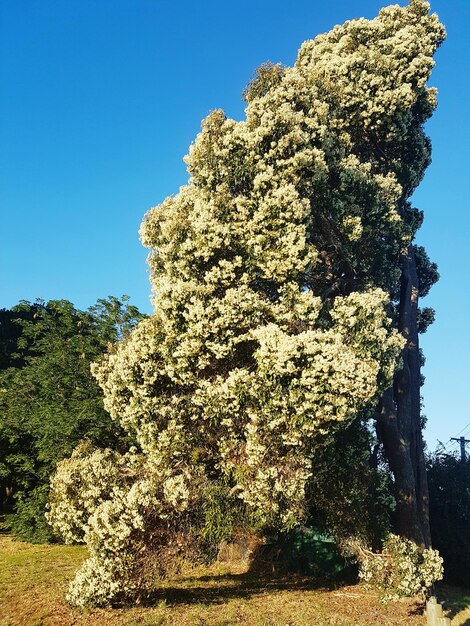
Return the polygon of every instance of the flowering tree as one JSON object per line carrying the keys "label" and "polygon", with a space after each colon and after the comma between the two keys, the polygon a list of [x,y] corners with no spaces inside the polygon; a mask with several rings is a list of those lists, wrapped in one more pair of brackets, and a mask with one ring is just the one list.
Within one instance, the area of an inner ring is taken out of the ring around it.
{"label": "flowering tree", "polygon": [[[392,429],[385,402],[401,357],[416,350],[415,336],[402,321],[407,294],[394,306],[408,268],[416,266],[412,240],[423,216],[406,201],[421,178],[429,157],[429,145],[421,127],[435,106],[435,91],[426,87],[434,51],[443,38],[443,28],[424,0],[412,0],[407,7],[389,6],[374,20],[357,19],[303,44],[293,68],[264,65],[246,90],[246,120],[236,123],[219,110],[209,114],[186,159],[190,176],[189,184],[146,215],[141,230],[142,242],[151,249],[149,260],[154,297],[154,316],[143,321],[115,352],[94,366],[94,373],[104,392],[106,409],[136,439],[138,446],[120,458],[97,451],[77,451],[76,460],[62,463],[53,482],[50,521],[65,537],[84,537],[91,554],[71,585],[69,599],[77,605],[105,604],[142,588],[149,556],[165,548],[169,528],[183,527],[190,514],[202,507],[206,494],[218,484],[228,501],[240,502],[262,529],[289,529],[303,519],[313,449],[360,416],[373,416],[381,400],[383,443]],[[413,284],[410,318],[416,327],[416,301]],[[422,267],[430,267],[424,252]]]}

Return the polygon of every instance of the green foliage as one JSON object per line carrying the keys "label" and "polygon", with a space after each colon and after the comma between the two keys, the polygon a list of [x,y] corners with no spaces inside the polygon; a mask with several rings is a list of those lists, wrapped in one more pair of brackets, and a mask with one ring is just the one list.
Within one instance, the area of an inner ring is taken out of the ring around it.
{"label": "green foliage", "polygon": [[464,463],[449,455],[436,455],[428,462],[428,475],[430,506],[430,519],[433,544],[439,551],[444,560],[444,575],[447,582],[469,587],[470,559],[470,460]]}
{"label": "green foliage", "polygon": [[218,553],[221,542],[228,541],[235,536],[251,536],[260,535],[265,527],[263,516],[259,512],[247,507],[241,499],[233,497],[233,483],[227,477],[223,477],[220,481],[209,481],[202,490],[201,504],[196,509],[187,513],[192,526],[196,544],[201,554],[205,560],[214,558]]}
{"label": "green foliage", "polygon": [[0,485],[7,526],[20,538],[37,541],[50,540],[51,532],[44,518],[49,479],[59,460],[69,455],[84,436],[99,444],[116,446],[125,439],[123,432],[104,410],[101,391],[90,373],[90,363],[102,356],[110,342],[115,342],[142,317],[134,308],[129,309],[126,299],[111,298],[100,302],[87,312],[79,311],[69,301],[22,302],[1,317],[2,327],[11,338],[2,346],[9,354],[8,367],[0,371]]}
{"label": "green foliage", "polygon": [[235,524],[241,522],[240,516],[236,516],[229,493],[231,488],[226,484],[215,483],[210,484],[206,487],[202,503],[202,511],[203,515],[201,536],[203,540],[215,547],[223,540],[229,539],[233,532]]}
{"label": "green foliage", "polygon": [[312,477],[309,483],[308,501],[310,506],[309,519],[313,524],[325,529],[334,536],[339,545],[353,536],[378,549],[390,528],[390,516],[394,507],[392,492],[391,477],[384,464],[377,459],[378,449],[376,442],[365,420],[358,419],[347,428],[331,435],[327,444],[317,447],[313,453],[312,470]]}
{"label": "green foliage", "polygon": [[268,574],[273,573],[281,574],[292,573],[314,576],[323,580],[327,579],[332,580],[343,579],[351,574],[357,575],[357,568],[355,562],[341,554],[334,537],[322,528],[310,525],[302,525],[287,533],[281,533],[273,539],[268,538],[258,549],[251,568],[254,573]]}
{"label": "green foliage", "polygon": [[136,326],[139,321],[145,317],[134,305],[129,304],[129,296],[124,295],[119,299],[114,296],[109,296],[105,299],[98,299],[96,304],[91,306],[87,311],[92,317],[102,342],[107,342],[114,344],[126,338]]}
{"label": "green foliage", "polygon": [[34,311],[33,307],[16,307],[16,310],[12,310],[0,309],[0,371],[10,367],[19,367],[24,365],[24,360],[18,350],[18,340],[21,334],[21,320],[32,320],[34,315]]}
{"label": "green foliage", "polygon": [[414,246],[419,286],[419,296],[422,297],[426,296],[429,292],[431,288],[439,279],[439,275],[436,263],[430,261],[426,251],[422,246]]}
{"label": "green foliage", "polygon": [[47,481],[33,488],[28,485],[24,489],[15,493],[13,512],[5,515],[5,526],[13,532],[15,538],[32,543],[47,543],[53,541],[54,537],[53,532],[44,515],[48,503],[49,495],[49,486]]}
{"label": "green foliage", "polygon": [[418,313],[417,326],[419,333],[424,333],[428,328],[435,320],[435,311],[430,307],[425,307],[418,309]]}

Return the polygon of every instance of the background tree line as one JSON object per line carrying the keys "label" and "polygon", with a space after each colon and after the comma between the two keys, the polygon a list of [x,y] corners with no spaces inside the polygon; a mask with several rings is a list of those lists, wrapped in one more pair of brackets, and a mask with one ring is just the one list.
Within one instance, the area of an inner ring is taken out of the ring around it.
{"label": "background tree line", "polygon": [[130,332],[143,316],[125,295],[119,299],[113,296],[100,300],[86,311],[82,311],[66,300],[22,302],[10,309],[0,309],[0,513],[3,527],[12,530],[17,538],[38,542],[52,540],[52,531],[44,517],[49,490],[49,481],[58,461],[70,455],[80,440],[85,438],[102,447],[119,447],[126,436],[104,409],[102,393],[90,371],[90,364]]}

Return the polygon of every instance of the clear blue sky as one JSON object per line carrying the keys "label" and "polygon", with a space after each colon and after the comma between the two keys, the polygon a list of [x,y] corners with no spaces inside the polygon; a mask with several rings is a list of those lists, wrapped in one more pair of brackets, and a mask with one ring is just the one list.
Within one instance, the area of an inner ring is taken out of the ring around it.
{"label": "clear blue sky", "polygon": [[[146,210],[177,190],[188,179],[182,159],[208,111],[222,107],[231,118],[242,119],[244,106],[240,94],[256,67],[266,60],[292,65],[301,42],[351,17],[373,17],[385,2],[377,0],[339,0],[331,2],[264,0],[239,0],[235,3],[151,0],[4,0],[0,4],[0,230],[0,308],[13,306],[20,300],[67,298],[83,309],[105,296],[127,294],[143,311],[150,312],[146,254],[138,239],[138,226]],[[469,316],[470,219],[466,199],[469,181],[469,78],[470,0],[435,0],[432,5],[448,28],[448,40],[438,54],[432,82],[440,91],[440,106],[428,128],[434,147],[433,163],[414,199],[427,216],[418,240],[438,264],[442,278],[425,302],[437,310],[437,322],[421,340],[427,357],[423,394],[429,423],[426,434],[430,449],[463,431],[470,439],[469,376],[470,335],[467,320]]]}

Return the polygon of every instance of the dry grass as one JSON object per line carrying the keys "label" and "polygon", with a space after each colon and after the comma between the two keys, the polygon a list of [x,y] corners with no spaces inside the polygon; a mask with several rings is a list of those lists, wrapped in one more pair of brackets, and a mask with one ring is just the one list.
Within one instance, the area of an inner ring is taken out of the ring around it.
{"label": "dry grass", "polygon": [[[420,613],[421,607],[412,601],[395,603],[385,606],[379,602],[375,594],[367,592],[360,586],[324,587],[310,579],[295,577],[272,580],[263,580],[252,575],[218,565],[194,570],[188,575],[178,577],[166,582],[157,590],[150,606],[115,609],[80,611],[69,607],[64,600],[67,583],[87,553],[82,547],[35,545],[13,542],[9,537],[0,537],[0,626],[100,626],[115,625],[138,626],[225,626],[237,625],[258,626],[395,626],[401,625],[424,626],[425,620]],[[461,626],[466,622],[455,622]]]}

